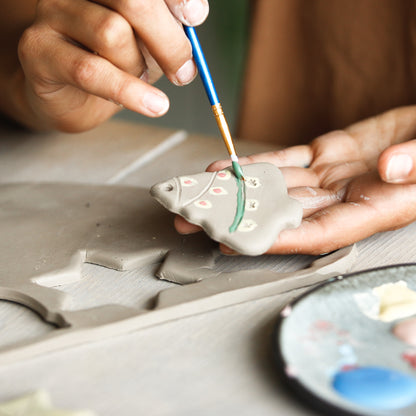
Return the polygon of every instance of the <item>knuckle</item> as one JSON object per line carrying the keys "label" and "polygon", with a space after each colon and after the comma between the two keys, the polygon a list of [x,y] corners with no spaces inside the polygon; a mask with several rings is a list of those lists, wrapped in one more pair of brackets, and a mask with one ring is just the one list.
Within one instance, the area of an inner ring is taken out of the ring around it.
{"label": "knuckle", "polygon": [[[177,44],[171,45],[165,49],[166,53],[163,58],[163,69],[165,74],[171,81],[176,82],[176,77],[179,71],[192,59],[192,55],[191,48],[189,48],[185,45],[182,47],[178,42]],[[190,82],[196,75],[196,68],[191,72],[191,67],[187,67],[186,71],[187,77],[185,82],[182,78],[180,81],[181,84]]]}
{"label": "knuckle", "polygon": [[177,55],[183,58],[179,61],[183,64],[192,58],[192,48],[191,44],[187,38],[186,39],[185,35],[181,34],[181,35],[177,40],[176,44],[173,46],[172,51],[174,54],[173,56]]}
{"label": "knuckle", "polygon": [[290,160],[290,153],[287,148],[283,149],[282,149],[272,152],[271,155],[274,162],[277,166],[285,165],[288,160]]}
{"label": "knuckle", "polygon": [[38,16],[44,15],[49,9],[49,4],[51,0],[38,0],[36,11]]}
{"label": "knuckle", "polygon": [[144,0],[122,0],[122,6],[124,10],[130,13],[133,13],[137,15],[151,15],[153,10],[154,10],[154,6],[152,1]]}
{"label": "knuckle", "polygon": [[51,14],[51,11],[54,10],[56,11],[60,5],[60,0],[38,0],[36,11],[37,10],[38,17],[39,16],[43,16]]}
{"label": "knuckle", "polygon": [[112,99],[118,103],[123,103],[125,100],[126,95],[129,90],[131,85],[131,81],[128,79],[122,79],[121,81],[113,85],[111,89],[111,95]]}
{"label": "knuckle", "polygon": [[254,155],[249,155],[245,157],[244,158],[244,164],[253,164],[257,162],[258,162],[258,158]]}
{"label": "knuckle", "polygon": [[76,84],[82,87],[87,86],[91,81],[95,77],[99,70],[99,66],[97,62],[93,57],[87,56],[82,56],[75,61],[72,66],[71,70],[71,74],[72,78]]}
{"label": "knuckle", "polygon": [[[190,82],[196,75],[196,67],[185,66],[192,58],[192,48],[185,38],[183,42],[180,35],[171,38],[170,40],[163,45],[163,51],[159,51],[159,55],[157,57],[157,62],[159,62],[166,76],[172,81],[176,83],[178,82],[181,84]],[[178,71],[182,69],[181,73],[182,79],[178,80],[177,81]]]}
{"label": "knuckle", "polygon": [[357,145],[357,143],[353,136],[344,130],[336,130],[325,134],[313,140],[311,144],[313,151],[323,153],[332,151],[336,148],[343,148],[345,154],[354,152]]}
{"label": "knuckle", "polygon": [[182,38],[184,40],[183,45],[183,50],[186,57],[188,60],[191,56],[192,57],[193,52],[192,51],[192,46],[189,40],[183,35]]}
{"label": "knuckle", "polygon": [[108,16],[100,21],[97,26],[96,31],[97,36],[105,47],[111,49],[123,47],[130,39],[132,31],[131,27],[123,17],[115,13],[113,13]]}
{"label": "knuckle", "polygon": [[[122,103],[126,101],[126,96],[127,98],[130,94],[131,89],[134,84],[134,80],[127,77],[118,82],[115,88],[114,96],[116,102]],[[143,94],[139,94],[139,96],[138,101],[141,102],[143,97],[144,93]]]}
{"label": "knuckle", "polygon": [[18,46],[18,57],[21,62],[25,62],[29,58],[35,54],[40,41],[42,35],[40,29],[35,26],[31,26],[24,31],[19,41]]}

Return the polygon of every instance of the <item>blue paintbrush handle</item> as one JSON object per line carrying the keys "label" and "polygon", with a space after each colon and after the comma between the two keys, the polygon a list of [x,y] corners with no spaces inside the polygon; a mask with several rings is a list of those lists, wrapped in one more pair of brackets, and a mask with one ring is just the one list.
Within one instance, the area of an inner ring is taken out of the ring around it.
{"label": "blue paintbrush handle", "polygon": [[194,27],[184,26],[185,32],[191,43],[193,51],[193,56],[197,66],[202,81],[210,102],[212,106],[220,103],[207,63],[203,52],[197,35]]}
{"label": "blue paintbrush handle", "polygon": [[191,43],[193,51],[193,56],[199,71],[200,76],[212,107],[213,112],[225,144],[232,161],[232,165],[237,178],[244,180],[242,168],[238,163],[238,158],[234,146],[230,130],[220,103],[218,97],[209,69],[196,32],[193,27],[185,26],[184,27],[185,32]]}

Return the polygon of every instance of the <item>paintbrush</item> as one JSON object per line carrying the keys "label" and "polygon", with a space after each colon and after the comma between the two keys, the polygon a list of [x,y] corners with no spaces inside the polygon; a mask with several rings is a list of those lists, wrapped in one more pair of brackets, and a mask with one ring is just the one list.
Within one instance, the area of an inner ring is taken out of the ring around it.
{"label": "paintbrush", "polygon": [[230,130],[215,88],[207,63],[194,27],[184,26],[185,32],[191,43],[193,52],[193,56],[210,103],[218,126],[232,162],[233,169],[237,178],[244,180],[242,169],[238,162],[238,158],[235,149]]}

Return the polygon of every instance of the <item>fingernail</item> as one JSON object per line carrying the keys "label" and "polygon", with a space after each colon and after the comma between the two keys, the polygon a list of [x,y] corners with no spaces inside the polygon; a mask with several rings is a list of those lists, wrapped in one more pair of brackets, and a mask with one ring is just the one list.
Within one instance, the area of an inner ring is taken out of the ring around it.
{"label": "fingernail", "polygon": [[386,170],[386,177],[388,181],[393,182],[399,182],[406,179],[409,175],[413,169],[413,160],[410,155],[404,154],[396,154],[391,157]]}
{"label": "fingernail", "polygon": [[147,69],[141,74],[140,79],[141,80],[147,83],[149,82],[149,73]]}
{"label": "fingernail", "polygon": [[179,85],[184,85],[188,84],[195,78],[196,72],[196,68],[195,64],[192,59],[190,60],[189,60],[177,71],[176,76],[176,83]]}
{"label": "fingernail", "polygon": [[182,11],[185,22],[190,26],[195,26],[200,24],[204,21],[208,14],[209,10],[208,4],[206,1],[198,0],[189,0],[183,7]]}
{"label": "fingernail", "polygon": [[168,111],[169,107],[169,102],[168,98],[164,95],[152,92],[147,92],[143,98],[143,103],[146,108],[151,112],[156,115],[162,115]]}

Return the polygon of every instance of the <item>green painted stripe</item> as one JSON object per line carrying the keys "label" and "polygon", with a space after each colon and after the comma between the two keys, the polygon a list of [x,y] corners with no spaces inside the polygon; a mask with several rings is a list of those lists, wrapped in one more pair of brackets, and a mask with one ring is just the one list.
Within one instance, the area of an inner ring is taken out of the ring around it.
{"label": "green painted stripe", "polygon": [[[240,166],[241,174],[240,178],[236,176],[237,188],[238,188],[237,197],[237,203],[236,212],[233,223],[229,228],[229,233],[235,232],[240,224],[244,216],[245,210],[246,197],[245,186],[245,182],[241,179],[242,175],[242,171]],[[233,162],[233,164],[235,163],[237,162]],[[239,167],[238,163],[237,164]]]}

